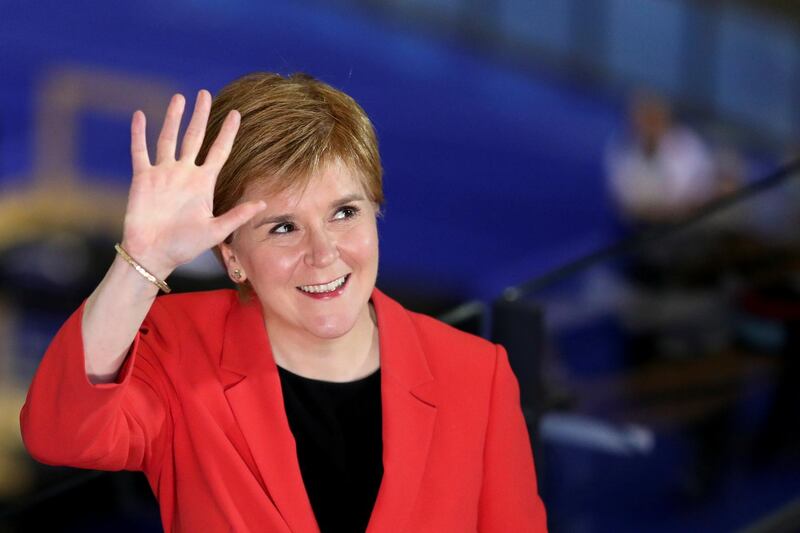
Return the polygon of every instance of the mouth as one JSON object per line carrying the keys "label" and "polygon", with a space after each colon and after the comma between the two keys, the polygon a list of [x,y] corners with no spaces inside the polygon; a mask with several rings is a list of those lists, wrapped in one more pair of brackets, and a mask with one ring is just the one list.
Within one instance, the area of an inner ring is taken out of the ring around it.
{"label": "mouth", "polygon": [[300,292],[312,298],[321,299],[334,297],[339,295],[344,291],[351,274],[348,274],[324,284],[312,285],[303,285],[296,287]]}

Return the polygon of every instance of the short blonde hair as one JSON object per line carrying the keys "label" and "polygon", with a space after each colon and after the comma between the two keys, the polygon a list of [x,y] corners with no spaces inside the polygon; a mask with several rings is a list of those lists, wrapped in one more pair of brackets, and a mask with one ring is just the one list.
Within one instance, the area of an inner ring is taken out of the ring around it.
{"label": "short blonde hair", "polygon": [[378,206],[383,205],[382,170],[374,127],[364,111],[350,96],[306,74],[299,73],[285,77],[272,73],[253,73],[238,79],[225,86],[213,100],[204,141],[198,156],[198,164],[203,162],[227,115],[232,110],[238,110],[241,115],[241,124],[229,157],[219,173],[214,194],[214,215],[218,216],[235,206],[251,183],[265,184],[268,192],[275,193],[297,186],[304,187],[321,166],[339,159],[356,172],[369,199]]}

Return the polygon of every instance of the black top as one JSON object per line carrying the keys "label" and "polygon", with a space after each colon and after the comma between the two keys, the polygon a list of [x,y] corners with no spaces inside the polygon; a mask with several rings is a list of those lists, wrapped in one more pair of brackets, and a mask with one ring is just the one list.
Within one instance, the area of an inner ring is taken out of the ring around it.
{"label": "black top", "polygon": [[303,377],[278,367],[283,391],[284,403],[290,427],[295,439],[299,464],[306,490],[322,533],[356,533],[365,531],[374,505],[383,473],[382,454],[380,368],[367,377],[355,381],[342,383],[323,381]]}

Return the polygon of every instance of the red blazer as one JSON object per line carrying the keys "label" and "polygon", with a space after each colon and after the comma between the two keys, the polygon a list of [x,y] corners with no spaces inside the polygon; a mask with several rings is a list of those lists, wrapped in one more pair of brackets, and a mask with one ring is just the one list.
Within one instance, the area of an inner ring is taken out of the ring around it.
{"label": "red blazer", "polygon": [[[304,486],[282,399],[280,383],[258,303],[241,304],[235,291],[226,290],[158,297],[135,340],[116,383],[91,385],[85,376],[81,334],[82,307],[64,325],[51,344],[35,376],[21,414],[22,436],[31,456],[44,463],[108,470],[143,470],[159,502],[165,531],[239,531],[312,533],[319,531]],[[378,321],[380,341],[384,474],[367,532],[424,533],[478,532],[509,533],[546,531],[545,511],[537,491],[531,448],[519,402],[518,385],[502,348],[405,309],[376,289],[372,297]]]}

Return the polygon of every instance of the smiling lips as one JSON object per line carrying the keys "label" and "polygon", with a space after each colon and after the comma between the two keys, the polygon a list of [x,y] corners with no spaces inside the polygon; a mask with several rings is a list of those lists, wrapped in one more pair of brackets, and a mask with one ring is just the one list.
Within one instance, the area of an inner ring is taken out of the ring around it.
{"label": "smiling lips", "polygon": [[347,274],[328,283],[317,285],[304,285],[297,287],[298,290],[310,297],[317,299],[324,299],[339,296],[343,291],[351,274]]}

